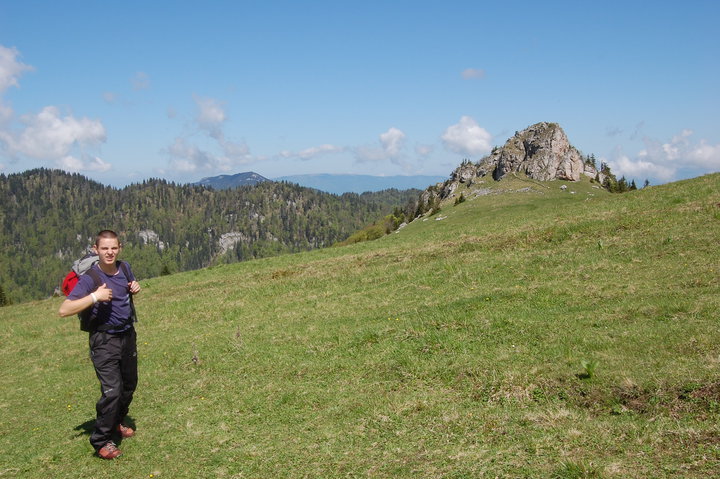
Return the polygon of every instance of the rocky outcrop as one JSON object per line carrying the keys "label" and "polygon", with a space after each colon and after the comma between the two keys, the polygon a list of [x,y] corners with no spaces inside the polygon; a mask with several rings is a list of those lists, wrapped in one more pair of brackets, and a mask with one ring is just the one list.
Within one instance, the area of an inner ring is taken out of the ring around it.
{"label": "rocky outcrop", "polygon": [[474,164],[466,160],[451,174],[450,179],[429,189],[420,197],[420,204],[429,205],[435,195],[442,199],[452,197],[461,184],[469,185],[493,179],[498,180],[509,174],[522,174],[532,179],[542,181],[562,180],[579,181],[583,175],[598,179],[602,183],[604,176],[592,163],[587,161],[576,148],[571,145],[564,131],[557,123],[541,122],[527,128],[508,139],[504,146],[494,148],[491,154]]}
{"label": "rocky outcrop", "polygon": [[541,122],[531,126],[516,134],[506,142],[502,148],[495,149],[492,154],[480,161],[479,167],[484,172],[491,172],[494,179],[498,180],[510,173],[523,173],[530,178],[542,181],[559,180],[577,181],[585,174],[594,177],[597,173],[592,165],[586,165],[579,151],[570,144],[564,131],[558,124],[554,123]]}

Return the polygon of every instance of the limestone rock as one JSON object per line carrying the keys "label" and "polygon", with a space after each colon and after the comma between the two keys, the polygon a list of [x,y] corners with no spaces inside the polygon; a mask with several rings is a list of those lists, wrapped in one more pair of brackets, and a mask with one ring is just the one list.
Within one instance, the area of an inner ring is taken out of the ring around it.
{"label": "limestone rock", "polygon": [[505,143],[503,147],[495,150],[492,154],[481,161],[481,169],[487,172],[491,171],[494,179],[499,180],[507,174],[516,172],[525,174],[530,178],[542,181],[559,180],[578,181],[583,173],[593,176],[597,173],[591,165],[586,165],[579,151],[570,144],[565,133],[559,125],[555,123],[542,122],[531,126],[522,131],[517,133]]}
{"label": "limestone rock", "polygon": [[[450,179],[434,188],[442,199],[452,197],[460,184],[470,185],[479,182],[476,178],[490,177],[498,181],[508,174],[521,173],[532,179],[542,181],[560,180],[577,181],[584,175],[603,181],[604,176],[591,164],[587,163],[578,150],[571,145],[563,129],[557,123],[541,122],[529,127],[508,139],[504,146],[494,148],[491,154],[474,164],[466,160],[451,174]],[[427,194],[421,201],[428,202]]]}

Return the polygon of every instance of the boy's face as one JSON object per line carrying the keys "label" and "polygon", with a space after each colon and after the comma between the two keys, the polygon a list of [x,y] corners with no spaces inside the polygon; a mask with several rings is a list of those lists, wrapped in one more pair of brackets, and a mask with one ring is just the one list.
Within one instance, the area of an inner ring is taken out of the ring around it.
{"label": "boy's face", "polygon": [[95,249],[99,256],[100,263],[110,265],[114,264],[121,249],[117,238],[101,238],[95,248]]}

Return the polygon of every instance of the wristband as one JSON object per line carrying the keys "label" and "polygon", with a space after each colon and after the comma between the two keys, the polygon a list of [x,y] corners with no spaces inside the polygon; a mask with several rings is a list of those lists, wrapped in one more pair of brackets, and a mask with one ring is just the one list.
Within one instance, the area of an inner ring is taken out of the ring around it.
{"label": "wristband", "polygon": [[98,300],[97,299],[96,295],[93,293],[91,293],[92,301],[93,299],[93,304],[97,303]]}

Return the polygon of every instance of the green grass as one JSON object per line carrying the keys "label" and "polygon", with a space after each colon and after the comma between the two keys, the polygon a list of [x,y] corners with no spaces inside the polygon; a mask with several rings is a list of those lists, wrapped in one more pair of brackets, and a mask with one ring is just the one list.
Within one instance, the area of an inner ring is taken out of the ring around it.
{"label": "green grass", "polygon": [[[110,463],[94,458],[87,439],[99,390],[77,320],[56,317],[61,298],[0,308],[0,478],[123,477],[315,478],[358,477],[469,478],[482,477],[583,478],[712,477],[720,475],[720,260],[720,175],[712,175],[621,195],[608,195],[586,183],[567,185],[577,193],[560,192],[561,182],[538,184],[519,177],[463,189],[467,201],[454,207],[450,201],[438,214],[376,241],[225,266],[141,281],[144,290],[137,299],[141,381],[131,411],[139,435],[122,443],[123,457]],[[506,190],[505,194],[472,194],[480,188]]]}

